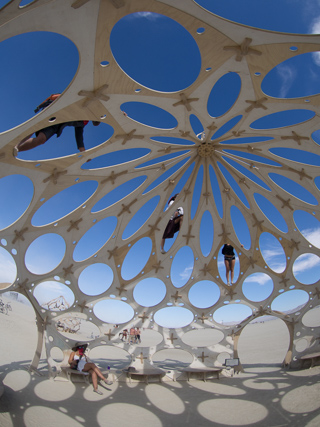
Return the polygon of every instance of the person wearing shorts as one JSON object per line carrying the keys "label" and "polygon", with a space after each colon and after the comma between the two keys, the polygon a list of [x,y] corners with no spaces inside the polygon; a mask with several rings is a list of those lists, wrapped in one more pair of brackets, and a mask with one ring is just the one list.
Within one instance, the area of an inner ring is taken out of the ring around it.
{"label": "person wearing shorts", "polygon": [[[73,126],[75,130],[75,137],[77,145],[78,150],[81,152],[85,151],[84,141],[83,136],[84,127],[87,125],[88,121],[73,121],[65,123],[56,124],[40,130],[35,133],[36,137],[29,136],[25,138],[16,145],[13,150],[13,155],[16,157],[20,151],[27,151],[32,149],[43,144],[51,138],[52,136],[57,135],[57,137],[60,137],[65,127],[69,126]],[[97,126],[101,123],[97,121],[93,121],[93,126]]]}
{"label": "person wearing shorts", "polygon": [[112,385],[112,381],[108,381],[97,366],[93,363],[89,361],[87,357],[84,353],[88,344],[76,344],[72,349],[68,362],[71,369],[74,369],[80,372],[88,372],[91,374],[94,392],[102,396],[102,392],[98,390],[98,377],[103,380],[106,385]]}

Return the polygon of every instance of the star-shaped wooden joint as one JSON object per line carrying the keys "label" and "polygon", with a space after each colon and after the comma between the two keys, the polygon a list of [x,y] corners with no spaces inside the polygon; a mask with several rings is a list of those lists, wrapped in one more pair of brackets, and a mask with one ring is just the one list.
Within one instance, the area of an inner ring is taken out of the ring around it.
{"label": "star-shaped wooden joint", "polygon": [[249,190],[250,188],[250,187],[247,183],[246,179],[245,178],[241,178],[240,180],[239,178],[239,182],[240,184],[244,184]]}
{"label": "star-shaped wooden joint", "polygon": [[197,358],[202,360],[202,363],[204,363],[205,358],[208,358],[210,356],[205,356],[203,350],[201,356],[197,356],[199,357]]}
{"label": "star-shaped wooden joint", "polygon": [[268,313],[268,311],[267,310],[263,308],[264,307],[260,305],[259,310],[256,312],[256,316],[260,316],[267,315]]}
{"label": "star-shaped wooden joint", "polygon": [[232,131],[232,134],[236,137],[240,137],[244,132],[245,134],[245,130],[240,130],[242,131]]}
{"label": "star-shaped wooden joint", "polygon": [[142,323],[144,323],[145,320],[149,318],[150,317],[146,315],[146,312],[143,312],[142,315],[139,315],[138,318],[142,319]]}
{"label": "star-shaped wooden joint", "polygon": [[198,270],[204,274],[205,277],[208,271],[209,274],[211,272],[211,268],[208,268],[207,264],[205,263],[202,269]]}
{"label": "star-shaped wooden joint", "polygon": [[232,300],[234,295],[236,295],[236,292],[231,288],[233,287],[228,286],[226,289],[226,293],[230,298]]}
{"label": "star-shaped wooden joint", "polygon": [[181,135],[181,137],[185,138],[183,137],[189,137],[190,135],[190,131],[186,131],[180,130],[179,131]]}
{"label": "star-shaped wooden joint", "polygon": [[291,239],[291,242],[289,246],[291,248],[296,248],[294,249],[299,250],[299,246],[300,242],[299,240],[298,242],[293,239]]}
{"label": "star-shaped wooden joint", "polygon": [[137,360],[138,358],[141,362],[141,364],[143,364],[145,359],[147,359],[147,357],[144,357],[142,351],[139,356],[136,357]]}
{"label": "star-shaped wooden joint", "polygon": [[166,339],[170,340],[172,345],[175,343],[173,341],[178,339],[176,337],[175,339],[173,333],[172,332],[169,338]]}
{"label": "star-shaped wooden joint", "polygon": [[144,137],[144,135],[135,135],[136,129],[134,129],[129,132],[129,133],[117,135],[114,137],[117,139],[122,139],[122,143],[120,144],[124,145],[129,141],[135,139],[143,139]]}
{"label": "star-shaped wooden joint", "polygon": [[217,129],[217,127],[214,123],[213,121],[211,125],[207,126],[207,128],[209,131],[213,131]]}
{"label": "star-shaped wooden joint", "polygon": [[225,225],[223,224],[221,224],[222,228],[222,233],[218,235],[220,237],[221,236],[223,237],[223,241],[226,242],[228,240],[228,236],[232,233],[226,231]]}
{"label": "star-shaped wooden joint", "polygon": [[182,296],[182,294],[181,296],[177,290],[176,293],[173,295],[170,296],[175,299],[174,300],[176,303],[178,299],[183,297]]}
{"label": "star-shaped wooden joint", "polygon": [[287,287],[287,283],[290,279],[285,277],[283,274],[281,277],[281,281],[280,279],[279,283],[284,285],[284,287]]}
{"label": "star-shaped wooden joint", "polygon": [[67,232],[69,232],[73,229],[79,230],[78,224],[82,221],[82,218],[79,219],[75,221],[71,220],[68,222],[70,222],[70,226],[67,230]]}
{"label": "star-shaped wooden joint", "polygon": [[135,202],[136,204],[137,199],[135,199],[127,205],[123,204],[122,205],[122,209],[117,216],[119,217],[120,216],[125,212],[129,213],[130,215],[131,213],[130,208]]}
{"label": "star-shaped wooden joint", "polygon": [[152,265],[152,266],[155,270],[156,274],[157,273],[159,269],[163,269],[165,267],[161,266],[161,261],[160,261],[156,264]]}
{"label": "star-shaped wooden joint", "polygon": [[284,140],[293,140],[299,144],[297,145],[301,145],[301,141],[305,140],[309,140],[311,138],[307,137],[298,135],[295,131],[292,131],[292,135],[288,136],[281,136],[281,139]]}
{"label": "star-shaped wooden joint", "polygon": [[255,49],[249,47],[250,43],[251,45],[252,39],[250,38],[245,38],[241,45],[227,46],[226,46],[222,49],[226,50],[230,50],[235,51],[236,55],[236,61],[240,62],[241,60],[242,62],[243,57],[247,55],[255,55],[259,56],[263,53],[262,52]]}
{"label": "star-shaped wooden joint", "polygon": [[111,98],[103,93],[108,87],[107,83],[99,88],[94,91],[92,91],[82,90],[78,92],[78,95],[86,98],[82,106],[85,108],[93,102],[100,101],[107,101]]}
{"label": "star-shaped wooden joint", "polygon": [[199,100],[199,98],[187,98],[185,94],[183,93],[181,93],[180,96],[181,100],[173,104],[174,107],[181,105],[184,105],[188,112],[189,111],[190,113],[191,109],[190,103]]}
{"label": "star-shaped wooden joint", "polygon": [[164,190],[165,191],[167,191],[169,187],[175,184],[175,180],[174,179],[170,179],[172,180],[169,180],[167,185]]}
{"label": "star-shaped wooden joint", "polygon": [[53,171],[50,176],[49,176],[43,180],[43,183],[47,183],[49,181],[54,182],[52,183],[56,185],[59,177],[63,175],[67,174],[67,170],[60,171],[59,172],[57,168],[54,168]]}
{"label": "star-shaped wooden joint", "polygon": [[290,204],[290,200],[291,200],[290,198],[286,200],[282,198],[282,197],[277,194],[276,196],[283,204],[281,208],[287,207],[292,211],[294,210]]}
{"label": "star-shaped wooden joint", "polygon": [[208,203],[208,199],[211,195],[211,193],[210,192],[206,192],[202,194],[205,198],[206,200],[206,205]]}
{"label": "star-shaped wooden joint", "polygon": [[301,169],[301,171],[297,170],[293,168],[287,168],[291,171],[298,174],[301,182],[303,179],[304,178],[308,178],[306,179],[312,180],[312,177],[307,174],[306,173],[304,168]]}
{"label": "star-shaped wooden joint", "polygon": [[125,285],[121,284],[119,285],[121,286],[115,288],[119,291],[119,295],[120,297],[123,292],[127,292],[127,288],[126,290]]}
{"label": "star-shaped wooden joint", "polygon": [[122,175],[126,174],[128,171],[127,170],[117,173],[116,174],[113,170],[110,175],[102,180],[101,183],[102,185],[110,181],[111,181],[112,184],[114,184],[117,178]]}
{"label": "star-shaped wooden joint", "polygon": [[261,108],[265,110],[267,110],[267,108],[264,104],[267,100],[266,96],[257,100],[247,100],[244,102],[251,104],[245,110],[246,113],[250,112],[255,108]]}
{"label": "star-shaped wooden joint", "polygon": [[72,263],[71,265],[70,265],[67,267],[63,267],[63,272],[64,270],[63,276],[65,279],[68,275],[72,275],[73,273],[72,269],[73,265]]}
{"label": "star-shaped wooden joint", "polygon": [[160,223],[161,218],[158,218],[156,222],[152,225],[148,224],[148,226],[150,229],[148,235],[149,233],[149,236],[153,234],[156,231],[160,231],[160,229],[158,227],[159,221]]}
{"label": "star-shaped wooden joint", "polygon": [[108,333],[104,333],[104,335],[108,336],[108,340],[110,341],[113,336],[114,336],[116,335],[111,333],[111,329],[110,328]]}
{"label": "star-shaped wooden joint", "polygon": [[209,318],[205,316],[203,311],[202,314],[199,318],[198,316],[199,321],[200,319],[203,325],[205,323],[203,322]]}
{"label": "star-shaped wooden joint", "polygon": [[85,309],[89,309],[89,306],[87,306],[87,302],[84,300],[81,304],[79,303],[78,302],[77,306],[80,307],[81,311],[82,314],[84,310]]}
{"label": "star-shaped wooden joint", "polygon": [[264,221],[264,220],[259,221],[254,213],[252,215],[254,221],[253,226],[254,227],[260,228],[259,229],[261,232],[262,230],[262,225]]}
{"label": "star-shaped wooden joint", "polygon": [[15,288],[17,288],[21,291],[27,289],[27,284],[29,279],[27,278],[21,283],[18,282],[15,286]]}
{"label": "star-shaped wooden joint", "polygon": [[173,147],[169,146],[163,149],[157,150],[157,152],[162,152],[168,154],[171,152],[172,148]]}
{"label": "star-shaped wooden joint", "polygon": [[14,244],[19,240],[24,241],[25,239],[23,235],[28,229],[28,227],[26,227],[20,230],[21,231],[15,230],[14,229],[15,236],[13,240],[12,239],[12,244]]}
{"label": "star-shaped wooden joint", "polygon": [[108,260],[112,259],[111,258],[111,257],[118,256],[117,250],[118,248],[118,246],[115,247],[111,250],[107,250],[108,253],[109,251],[109,255]]}
{"label": "star-shaped wooden joint", "polygon": [[250,256],[249,258],[249,262],[252,268],[254,268],[256,261],[253,257]]}
{"label": "star-shaped wooden joint", "polygon": [[183,235],[181,236],[186,238],[186,243],[188,246],[189,242],[190,239],[195,237],[195,236],[191,234],[192,225],[189,225],[188,233],[185,235]]}

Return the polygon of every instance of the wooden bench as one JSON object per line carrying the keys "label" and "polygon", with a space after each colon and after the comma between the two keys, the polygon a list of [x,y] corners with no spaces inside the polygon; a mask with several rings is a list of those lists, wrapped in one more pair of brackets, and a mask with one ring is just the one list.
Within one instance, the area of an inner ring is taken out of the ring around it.
{"label": "wooden bench", "polygon": [[90,376],[89,372],[82,372],[72,369],[68,366],[62,366],[61,369],[61,371],[65,373],[68,380],[68,381],[72,381],[71,378],[71,374],[79,376],[84,379],[84,381],[88,384],[90,384],[89,377]]}
{"label": "wooden bench", "polygon": [[130,367],[121,371],[125,373],[131,384],[131,379],[135,379],[134,377],[136,376],[141,378],[141,376],[147,385],[149,377],[153,377],[154,376],[159,377],[159,381],[161,384],[162,378],[166,375],[166,371],[160,370],[162,369],[152,368],[147,368],[139,370],[138,370],[134,368]]}
{"label": "wooden bench", "polygon": [[303,369],[305,364],[310,361],[311,361],[311,363],[310,368],[314,367],[317,359],[320,359],[320,351],[319,353],[315,353],[307,354],[303,356],[300,358],[301,364],[301,368]]}
{"label": "wooden bench", "polygon": [[192,374],[196,374],[197,378],[202,377],[201,379],[205,382],[207,379],[207,374],[211,374],[213,373],[215,374],[217,379],[219,379],[222,368],[216,367],[211,368],[207,367],[209,368],[187,368],[179,370],[181,372],[186,373],[187,377],[187,379],[189,382],[192,375]]}

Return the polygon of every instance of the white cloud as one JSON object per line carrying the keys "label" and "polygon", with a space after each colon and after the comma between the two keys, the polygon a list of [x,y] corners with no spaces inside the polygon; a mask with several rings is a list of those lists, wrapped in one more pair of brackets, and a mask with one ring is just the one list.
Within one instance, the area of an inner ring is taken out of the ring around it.
{"label": "white cloud", "polygon": [[189,279],[190,276],[192,272],[193,268],[192,264],[191,266],[187,267],[179,273],[179,278],[180,276],[181,280],[185,280]]}
{"label": "white cloud", "polygon": [[310,33],[313,34],[320,34],[320,16],[317,16],[317,17],[313,19],[310,28]]}
{"label": "white cloud", "polygon": [[271,278],[265,274],[261,273],[256,273],[258,274],[255,274],[248,276],[245,280],[246,283],[258,283],[261,287],[270,281],[271,281]]}
{"label": "white cloud", "polygon": [[129,18],[134,19],[138,17],[143,17],[149,19],[147,20],[155,21],[162,18],[161,15],[151,12],[143,11],[141,12],[137,12],[133,15],[129,16],[126,17]]}
{"label": "white cloud", "polygon": [[277,72],[282,81],[282,83],[279,97],[283,98],[286,96],[294,81],[296,77],[296,73],[294,69],[286,65],[281,64],[277,66]]}
{"label": "white cloud", "polygon": [[317,256],[313,254],[303,254],[294,262],[293,269],[294,274],[296,274],[304,272],[309,270],[315,267],[320,267],[320,258]]}
{"label": "white cloud", "polygon": [[318,248],[320,248],[320,228],[311,228],[307,229],[303,229],[301,232],[304,237],[313,245]]}

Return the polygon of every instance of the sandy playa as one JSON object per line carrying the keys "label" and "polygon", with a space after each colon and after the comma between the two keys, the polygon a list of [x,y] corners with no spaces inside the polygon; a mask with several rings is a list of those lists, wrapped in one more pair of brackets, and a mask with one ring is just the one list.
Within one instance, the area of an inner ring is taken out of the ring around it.
{"label": "sandy playa", "polygon": [[[41,376],[28,372],[27,368],[32,358],[36,342],[36,326],[32,307],[15,301],[10,301],[13,310],[8,315],[0,314],[0,326],[2,347],[0,365],[1,379],[3,383],[0,405],[0,427],[19,426],[137,426],[142,424],[157,426],[173,426],[186,425],[195,426],[223,425],[292,426],[318,426],[320,422],[320,367],[299,371],[288,371],[281,368],[279,361],[283,356],[286,338],[277,321],[251,325],[239,347],[239,352],[246,371],[232,378],[223,377],[219,380],[212,380],[205,382],[197,380],[146,384],[139,382],[128,383],[115,381],[111,387],[98,386],[103,392],[103,397],[92,393],[92,385],[89,386],[80,380],[74,383],[66,382],[62,377],[56,380],[48,379],[48,370],[43,352],[40,368]],[[259,338],[258,327],[263,327],[263,344],[270,348],[269,353],[262,349],[261,354],[254,353],[253,349],[259,347],[251,344]],[[116,379],[119,372],[113,370]],[[125,367],[125,360],[120,363]]]}

